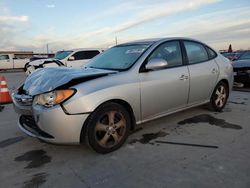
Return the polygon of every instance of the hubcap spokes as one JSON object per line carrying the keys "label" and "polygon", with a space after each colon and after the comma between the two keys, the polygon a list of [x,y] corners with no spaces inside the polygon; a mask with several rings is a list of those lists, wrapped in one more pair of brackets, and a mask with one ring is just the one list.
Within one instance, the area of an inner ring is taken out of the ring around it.
{"label": "hubcap spokes", "polygon": [[216,91],[216,95],[217,97],[215,101],[216,106],[221,107],[223,106],[226,100],[226,91],[224,87],[222,86],[220,86]]}
{"label": "hubcap spokes", "polygon": [[95,130],[95,134],[97,142],[103,147],[112,147],[116,145],[120,142],[124,135],[126,131],[126,122],[124,117],[120,112],[114,111],[109,111],[100,118],[96,125]]}

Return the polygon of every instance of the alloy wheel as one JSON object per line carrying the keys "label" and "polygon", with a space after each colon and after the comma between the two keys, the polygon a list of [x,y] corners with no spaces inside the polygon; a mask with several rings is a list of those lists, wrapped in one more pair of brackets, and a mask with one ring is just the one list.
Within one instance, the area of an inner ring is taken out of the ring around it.
{"label": "alloy wheel", "polygon": [[97,122],[95,126],[95,136],[96,140],[100,146],[107,148],[111,148],[120,143],[126,132],[126,122],[125,118],[122,113],[121,113],[117,111],[110,111],[106,113],[97,121]]}
{"label": "alloy wheel", "polygon": [[215,100],[215,105],[220,108],[223,107],[224,103],[225,104],[227,97],[227,95],[225,87],[222,85],[220,85],[217,89],[215,93],[216,97]]}

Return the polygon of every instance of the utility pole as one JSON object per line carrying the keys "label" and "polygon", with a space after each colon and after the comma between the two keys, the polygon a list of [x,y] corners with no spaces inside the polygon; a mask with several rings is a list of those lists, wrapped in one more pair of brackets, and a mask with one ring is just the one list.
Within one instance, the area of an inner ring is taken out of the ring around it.
{"label": "utility pole", "polygon": [[47,54],[49,54],[49,46],[48,42],[46,46],[47,50]]}
{"label": "utility pole", "polygon": [[115,44],[117,45],[118,44],[117,39],[117,35],[115,38]]}

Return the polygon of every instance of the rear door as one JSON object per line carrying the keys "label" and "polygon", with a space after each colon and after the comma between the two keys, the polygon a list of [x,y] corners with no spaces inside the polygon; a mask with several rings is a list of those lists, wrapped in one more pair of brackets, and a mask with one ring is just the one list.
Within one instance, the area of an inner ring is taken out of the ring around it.
{"label": "rear door", "polygon": [[[190,75],[190,86],[189,99],[188,101],[189,105],[194,105],[194,104],[202,102],[209,99],[211,94],[215,87],[215,85],[217,81],[219,73],[219,68],[215,60],[213,59],[217,56],[216,54],[213,50],[200,43],[193,41],[183,41],[183,42],[186,52],[188,63],[188,67]],[[214,55],[211,54],[214,53]]]}
{"label": "rear door", "polygon": [[12,69],[13,67],[13,62],[10,58],[9,55],[0,55],[0,69]]}
{"label": "rear door", "polygon": [[100,52],[97,50],[88,50],[86,51],[79,51],[72,55],[73,56],[75,60],[73,61],[69,61],[67,62],[67,66],[72,67],[79,67],[85,64],[91,59],[95,56],[99,54]]}
{"label": "rear door", "polygon": [[13,65],[15,69],[19,68],[21,68],[19,69],[24,68],[25,64],[30,61],[27,59],[19,59],[15,57],[13,59]]}
{"label": "rear door", "polygon": [[188,66],[183,64],[180,42],[178,41],[170,41],[162,44],[157,47],[146,60],[147,63],[151,58],[162,58],[168,61],[168,67],[164,69],[160,70],[151,71],[145,72],[141,72],[139,75],[140,80],[141,96],[141,110],[142,120],[150,119],[161,116],[169,112],[179,108],[185,107],[187,104],[189,87],[189,83],[188,79],[189,75],[187,67]]}

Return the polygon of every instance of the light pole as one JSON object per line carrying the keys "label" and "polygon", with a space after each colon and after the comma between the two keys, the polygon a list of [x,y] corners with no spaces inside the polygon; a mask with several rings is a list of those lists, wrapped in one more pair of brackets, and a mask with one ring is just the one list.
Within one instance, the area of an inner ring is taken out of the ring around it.
{"label": "light pole", "polygon": [[46,46],[47,50],[47,54],[49,54],[49,46],[48,42]]}
{"label": "light pole", "polygon": [[118,44],[117,37],[116,35],[115,40],[115,44],[117,45]]}

